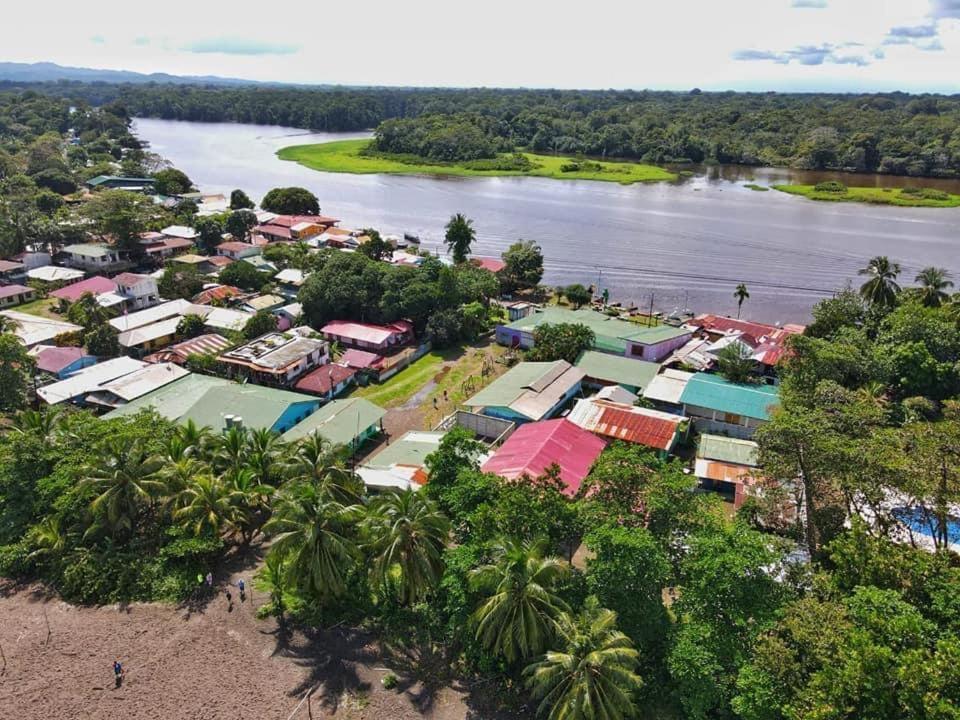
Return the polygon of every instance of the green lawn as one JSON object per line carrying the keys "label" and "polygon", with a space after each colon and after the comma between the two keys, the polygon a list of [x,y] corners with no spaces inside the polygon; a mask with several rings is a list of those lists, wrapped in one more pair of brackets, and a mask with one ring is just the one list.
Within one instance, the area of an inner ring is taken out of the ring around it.
{"label": "green lawn", "polygon": [[10,309],[42,317],[55,319],[64,320],[63,316],[53,312],[53,308],[58,304],[57,298],[41,298],[18,306]]}
{"label": "green lawn", "polygon": [[950,194],[948,199],[939,199],[925,198],[911,194],[904,194],[900,188],[849,187],[845,192],[816,191],[813,185],[773,185],[774,189],[784,192],[805,197],[812,200],[834,202],[856,202],[914,207],[960,207],[960,195]]}
{"label": "green lawn", "polygon": [[654,182],[675,180],[677,175],[657,166],[628,162],[602,162],[600,170],[582,170],[571,172],[561,172],[561,165],[574,162],[574,158],[549,156],[523,153],[534,165],[533,169],[524,171],[512,170],[477,170],[455,164],[416,164],[384,156],[363,156],[358,153],[371,141],[360,139],[308,145],[289,146],[278,151],[280,159],[294,161],[317,171],[363,174],[369,173],[474,176],[534,176],[561,179],[609,181],[630,184],[637,182]]}
{"label": "green lawn", "polygon": [[439,371],[444,360],[449,358],[445,357],[446,353],[436,352],[431,352],[418,359],[382,384],[372,384],[366,387],[359,388],[351,395],[362,397],[384,408],[394,407],[404,404],[429,382]]}

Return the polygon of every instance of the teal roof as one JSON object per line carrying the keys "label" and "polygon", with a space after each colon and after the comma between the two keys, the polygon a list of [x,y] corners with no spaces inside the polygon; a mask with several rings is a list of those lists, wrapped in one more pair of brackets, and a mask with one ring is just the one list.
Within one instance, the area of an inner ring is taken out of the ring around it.
{"label": "teal roof", "polygon": [[752,441],[711,434],[700,434],[697,449],[697,457],[706,459],[752,467],[758,467],[757,453],[758,449],[757,443]]}
{"label": "teal roof", "polygon": [[643,390],[660,370],[658,364],[622,356],[618,356],[594,351],[586,351],[581,354],[575,365],[585,372],[587,377],[608,382],[638,388]]}
{"label": "teal roof", "polygon": [[285,441],[298,440],[315,432],[332,444],[348,446],[369,428],[378,423],[386,413],[382,408],[363,398],[349,398],[330,401],[283,435]]}
{"label": "teal roof", "polygon": [[253,429],[272,428],[288,409],[295,403],[318,403],[317,399],[311,396],[252,384],[242,384],[219,378],[196,374],[190,374],[159,389],[141,397],[109,413],[104,417],[114,417],[133,414],[147,408],[153,408],[162,416],[172,421],[185,422],[192,419],[197,425],[206,426],[219,430],[224,427],[223,416],[232,415],[241,417],[245,427]]}
{"label": "teal roof", "polygon": [[775,386],[754,384],[733,384],[716,374],[696,373],[688,382],[680,398],[681,403],[748,417],[760,420],[769,420],[771,409],[779,404],[779,392]]}
{"label": "teal roof", "polygon": [[409,431],[398,439],[390,442],[382,451],[364,462],[364,466],[381,469],[388,469],[394,465],[424,467],[426,457],[437,450],[445,433],[441,432],[417,431]]}
{"label": "teal roof", "polygon": [[551,306],[536,311],[507,325],[512,329],[532,332],[538,325],[546,324],[572,323],[585,325],[593,331],[596,337],[594,348],[623,355],[626,350],[628,340],[635,343],[652,344],[678,337],[691,334],[690,330],[663,325],[654,327],[648,327],[607,315],[597,311],[583,308],[576,310]]}

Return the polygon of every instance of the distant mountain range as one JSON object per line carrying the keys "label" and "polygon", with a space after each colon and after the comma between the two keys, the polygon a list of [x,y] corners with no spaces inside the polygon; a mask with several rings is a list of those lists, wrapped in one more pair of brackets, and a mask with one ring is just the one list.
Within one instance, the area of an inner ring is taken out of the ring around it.
{"label": "distant mountain range", "polygon": [[70,81],[87,82],[136,83],[201,84],[232,85],[282,84],[280,83],[261,83],[256,81],[215,76],[181,76],[164,73],[152,73],[148,74],[122,70],[97,69],[63,66],[49,62],[28,63],[0,62],[0,81],[29,83],[40,82]]}

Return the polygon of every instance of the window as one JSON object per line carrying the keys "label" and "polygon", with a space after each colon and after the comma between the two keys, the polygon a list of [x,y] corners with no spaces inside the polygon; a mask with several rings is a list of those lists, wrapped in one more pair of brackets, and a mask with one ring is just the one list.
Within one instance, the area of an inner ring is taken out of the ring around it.
{"label": "window", "polygon": [[644,347],[641,345],[631,345],[631,355],[640,357],[644,357]]}
{"label": "window", "polygon": [[732,413],[724,413],[724,422],[730,424],[739,425],[742,423],[742,419],[740,415]]}

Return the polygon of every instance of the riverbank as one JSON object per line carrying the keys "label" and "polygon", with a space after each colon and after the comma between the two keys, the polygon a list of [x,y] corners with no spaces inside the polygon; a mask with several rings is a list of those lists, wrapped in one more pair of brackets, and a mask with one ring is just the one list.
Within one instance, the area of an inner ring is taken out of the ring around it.
{"label": "riverbank", "polygon": [[815,185],[797,185],[775,184],[772,188],[789,194],[802,196],[815,201],[836,202],[857,202],[861,203],[891,205],[906,207],[930,207],[945,208],[960,207],[960,195],[937,191],[928,191],[925,195],[918,192],[912,192],[905,188],[848,187],[842,191],[831,191],[817,190]]}
{"label": "riverbank", "polygon": [[670,181],[678,179],[676,174],[656,166],[639,163],[582,161],[574,158],[521,153],[530,163],[530,168],[522,170],[480,169],[457,163],[445,164],[413,161],[384,154],[362,156],[361,151],[369,144],[369,140],[353,139],[325,143],[284,147],[277,151],[279,159],[293,161],[313,170],[328,172],[363,174],[439,175],[473,177],[521,176],[544,177],[555,179],[608,181],[626,184]]}

